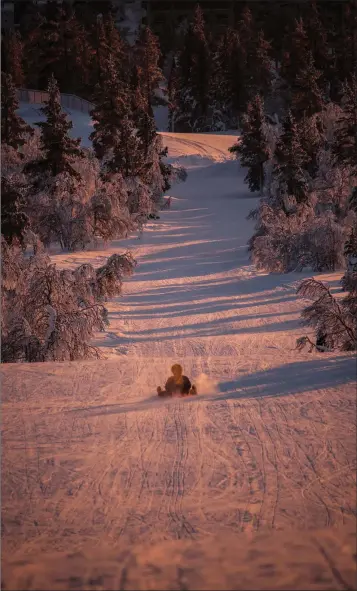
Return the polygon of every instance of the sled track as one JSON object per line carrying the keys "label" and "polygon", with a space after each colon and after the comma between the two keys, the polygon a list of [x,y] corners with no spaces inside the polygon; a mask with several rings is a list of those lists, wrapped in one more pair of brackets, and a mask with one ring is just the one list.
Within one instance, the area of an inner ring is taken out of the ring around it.
{"label": "sled track", "polygon": [[[345,392],[342,405],[338,389],[331,389],[327,396],[317,391],[300,396],[267,397],[230,399],[218,394],[214,397],[200,396],[194,399],[159,401],[152,397],[138,405],[127,397],[127,402],[89,405],[78,406],[79,384],[87,376],[88,392],[97,392],[97,399],[107,396],[107,388],[100,386],[112,368],[111,361],[94,365],[87,363],[79,373],[76,364],[57,365],[52,380],[52,391],[57,392],[61,383],[61,373],[65,371],[70,385],[66,395],[56,413],[47,411],[40,406],[41,392],[37,389],[21,405],[5,400],[3,410],[3,515],[5,552],[33,548],[61,550],[69,545],[74,548],[84,540],[94,540],[104,533],[115,545],[121,536],[137,541],[204,537],[219,532],[254,532],[259,530],[334,527],[347,524],[355,519],[354,490],[355,453],[353,443],[355,400],[353,388]],[[142,365],[127,357],[122,363],[122,373],[132,378],[128,390],[133,392],[142,379]],[[185,365],[195,367],[198,373],[207,367],[196,358],[185,358]],[[222,358],[210,358],[211,367],[225,367]],[[12,376],[5,367],[6,388],[12,391]],[[18,368],[25,385],[28,376]]]}

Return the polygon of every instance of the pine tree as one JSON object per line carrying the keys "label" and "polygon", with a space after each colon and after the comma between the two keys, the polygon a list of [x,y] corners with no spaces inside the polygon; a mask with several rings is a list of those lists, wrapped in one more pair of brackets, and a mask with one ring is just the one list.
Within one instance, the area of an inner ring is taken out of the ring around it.
{"label": "pine tree", "polygon": [[9,74],[2,73],[2,90],[1,113],[1,142],[10,146],[17,150],[26,143],[26,136],[34,134],[32,128],[28,125],[25,122],[16,112],[19,106],[16,92],[11,75]]}
{"label": "pine tree", "polygon": [[342,12],[341,27],[337,36],[336,34],[336,69],[340,81],[342,82],[346,79],[348,79],[357,72],[357,0],[348,0],[342,3]]}
{"label": "pine tree", "polygon": [[225,31],[216,42],[212,50],[212,61],[211,74],[209,86],[210,131],[219,131],[227,129],[230,127],[232,94],[230,87],[229,80],[228,54],[229,40],[229,31]]}
{"label": "pine tree", "polygon": [[304,72],[309,59],[310,46],[309,41],[303,20],[301,18],[295,21],[294,30],[287,33],[284,39],[284,49],[279,72],[281,78],[281,82],[280,94],[284,101],[286,110],[292,107],[292,97],[294,93],[294,87],[296,83],[296,79],[300,72]]}
{"label": "pine tree", "polygon": [[306,154],[301,145],[297,124],[289,111],[284,121],[282,134],[277,144],[274,155],[274,163],[273,176],[278,183],[278,199],[285,213],[289,213],[284,200],[287,197],[294,197],[297,203],[306,203],[308,200],[308,185],[306,175],[304,168],[307,158]]}
{"label": "pine tree", "polygon": [[184,47],[179,55],[178,62],[178,78],[176,99],[177,103],[176,123],[183,130],[204,131],[207,127],[207,118],[209,114],[209,106],[208,101],[210,73],[210,51],[205,29],[204,17],[201,8],[197,6],[194,17],[193,23],[191,23],[185,36]]}
{"label": "pine tree", "polygon": [[315,68],[313,56],[311,51],[307,51],[306,60],[305,64],[297,72],[291,86],[291,110],[296,120],[299,120],[302,116],[310,117],[316,113],[321,112],[324,102],[320,83],[321,73]]}
{"label": "pine tree", "polygon": [[238,28],[239,37],[243,60],[243,79],[240,81],[244,88],[245,93],[244,102],[244,110],[246,110],[247,103],[260,93],[265,98],[271,90],[272,78],[270,54],[271,49],[271,45],[265,38],[262,30],[257,30],[250,8],[246,7],[243,12]]}
{"label": "pine tree", "polygon": [[179,75],[178,77],[177,58],[178,57],[174,56],[172,61],[172,65],[168,81],[168,131],[174,131],[175,121],[175,115],[177,108],[177,98]]}
{"label": "pine tree", "polygon": [[264,187],[264,164],[269,158],[269,151],[267,137],[265,129],[264,105],[261,96],[257,95],[248,105],[247,112],[243,118],[242,123],[242,136],[241,141],[231,148],[229,152],[236,153],[238,158],[240,158],[241,165],[248,168],[248,172],[245,179],[251,191],[258,191],[262,192]]}
{"label": "pine tree", "polygon": [[248,47],[251,41],[252,36],[254,36],[257,32],[253,16],[251,9],[247,5],[243,9],[240,21],[239,20],[238,27],[239,37],[243,47],[246,48]]}
{"label": "pine tree", "polygon": [[24,210],[24,201],[22,192],[20,187],[3,176],[1,178],[1,232],[7,243],[11,244],[16,237],[23,246],[24,243],[24,235],[29,223],[29,219]]}
{"label": "pine tree", "polygon": [[212,122],[211,129],[215,130],[234,128],[238,128],[239,119],[241,115],[246,109],[249,95],[249,91],[254,94],[251,87],[246,86],[245,81],[247,76],[246,57],[246,52],[242,44],[237,30],[228,28],[219,39],[214,50],[212,61],[209,94],[209,99]]}
{"label": "pine tree", "polygon": [[357,231],[356,229],[352,227],[350,232],[349,237],[345,244],[344,252],[345,256],[353,255],[356,259],[357,257]]}
{"label": "pine tree", "polygon": [[303,167],[308,173],[311,178],[314,179],[318,171],[318,155],[323,143],[323,131],[321,123],[317,115],[309,117],[305,116],[299,121],[298,133],[300,144],[306,156],[305,162]]}
{"label": "pine tree", "polygon": [[86,91],[89,83],[90,67],[90,46],[88,40],[88,36],[86,31],[76,18],[72,6],[66,6],[64,3],[59,14],[58,61],[56,69],[57,73],[57,79],[62,92],[75,93]]}
{"label": "pine tree", "polygon": [[46,88],[49,78],[54,74],[63,92],[79,92],[86,91],[92,81],[90,80],[91,64],[93,60],[87,32],[77,19],[71,6],[67,4],[60,5],[55,3],[47,3],[44,14],[39,14],[26,36],[26,50],[27,84],[31,87],[42,89]]}
{"label": "pine tree", "polygon": [[[347,291],[354,294],[355,299],[356,298],[357,292],[357,233],[356,228],[352,227],[350,231],[349,236],[345,244],[344,251],[344,255],[346,259],[346,270],[344,275],[341,280],[343,291]],[[354,304],[357,305],[357,300]]]}
{"label": "pine tree", "polygon": [[111,13],[104,19],[104,29],[106,41],[107,53],[108,54],[103,57],[107,59],[111,55],[115,61],[119,77],[122,78],[128,74],[128,67],[126,51],[126,44],[122,38]]}
{"label": "pine tree", "polygon": [[20,34],[16,31],[8,31],[4,37],[2,59],[3,57],[2,70],[3,71],[12,76],[13,83],[17,87],[23,86],[25,78],[24,75],[23,63],[24,53],[23,43],[21,39]]}
{"label": "pine tree", "polygon": [[72,121],[68,120],[67,115],[62,111],[60,99],[60,93],[56,79],[52,76],[49,81],[48,88],[48,98],[45,102],[45,106],[41,110],[46,117],[46,122],[35,123],[41,129],[41,144],[43,155],[43,159],[33,162],[31,162],[25,167],[28,172],[37,173],[49,173],[53,178],[59,174],[65,172],[74,178],[78,178],[79,175],[72,165],[74,158],[83,156],[83,152],[80,147],[80,138],[73,139],[68,135],[73,126]]}
{"label": "pine tree", "polygon": [[239,118],[246,108],[247,100],[247,95],[246,90],[242,82],[246,73],[246,56],[245,51],[237,31],[229,29],[226,47],[227,47],[226,53],[223,45],[223,51],[221,63],[227,61],[227,81],[228,99],[231,106],[231,115],[234,129],[238,126]]}
{"label": "pine tree", "polygon": [[95,106],[91,114],[94,121],[94,130],[90,137],[97,157],[104,162],[107,170],[113,173],[120,172],[125,176],[135,176],[143,165],[143,149],[141,141],[134,126],[130,109],[128,90],[118,76],[114,59],[109,57],[102,86],[97,88],[95,100]]}
{"label": "pine tree", "polygon": [[303,70],[307,60],[308,53],[311,49],[308,36],[305,27],[302,17],[295,22],[294,31],[287,34],[284,41],[284,51],[281,66],[281,74],[289,87],[293,86],[297,73]]}
{"label": "pine tree", "polygon": [[351,167],[351,174],[357,174],[357,77],[354,75],[343,83],[343,99],[342,104],[343,110],[338,122],[338,127],[334,143],[333,150],[338,162],[343,165]]}
{"label": "pine tree", "polygon": [[146,157],[150,146],[156,135],[156,127],[152,105],[153,104],[154,94],[163,78],[163,74],[159,66],[160,52],[158,41],[151,31],[148,27],[144,27],[141,31],[135,47],[135,54],[134,75],[133,80],[137,87],[133,89],[133,95],[136,103],[133,111],[139,135],[143,142]]}
{"label": "pine tree", "polygon": [[26,56],[27,82],[31,88],[45,90],[49,79],[53,74],[57,79],[60,78],[59,66],[60,52],[59,48],[61,35],[60,26],[60,6],[50,2],[46,7],[47,14],[42,14],[38,13],[33,25],[26,38]]}
{"label": "pine tree", "polygon": [[139,81],[146,103],[147,113],[151,111],[155,91],[163,79],[163,73],[159,66],[161,56],[160,51],[159,42],[157,38],[152,32],[149,27],[145,26],[141,30],[134,49],[135,53],[135,62],[138,67]]}
{"label": "pine tree", "polygon": [[120,79],[127,80],[130,75],[127,51],[124,43],[111,15],[107,15],[104,21],[102,18],[96,20],[95,24],[92,25],[90,35],[90,44],[92,48],[93,58],[91,85],[95,88],[97,84],[103,86],[106,76],[106,66],[109,59],[112,59],[115,65],[115,68]]}
{"label": "pine tree", "polygon": [[336,74],[334,66],[334,60],[330,50],[331,49],[328,38],[327,31],[322,22],[316,0],[312,0],[307,6],[307,14],[305,19],[306,27],[306,31],[309,41],[309,45],[312,51],[313,59],[316,69],[322,73],[319,81],[319,85],[324,97],[327,97],[329,93],[328,88],[331,84]]}
{"label": "pine tree", "polygon": [[357,186],[355,186],[352,191],[351,195],[349,199],[349,205],[348,203],[349,210],[354,211],[357,215]]}

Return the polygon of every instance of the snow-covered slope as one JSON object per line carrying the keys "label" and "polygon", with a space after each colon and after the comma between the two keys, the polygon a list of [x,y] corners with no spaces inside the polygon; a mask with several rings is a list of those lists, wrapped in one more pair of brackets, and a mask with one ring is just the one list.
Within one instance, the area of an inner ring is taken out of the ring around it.
{"label": "snow-covered slope", "polygon": [[[99,266],[109,254],[131,248],[139,261],[135,276],[125,283],[123,297],[108,303],[110,328],[95,339],[109,358],[104,361],[15,365],[3,366],[3,561],[21,560],[25,553],[74,551],[84,546],[110,545],[114,549],[137,543],[159,543],[180,538],[208,540],[214,535],[252,535],[256,532],[333,527],[338,540],[340,526],[351,526],[355,519],[355,359],[348,354],[310,354],[294,350],[296,337],[303,332],[298,319],[303,303],[296,299],[294,285],[303,275],[270,275],[257,272],[248,259],[246,244],[253,227],[245,218],[257,200],[247,191],[238,162],[230,160],[227,150],[236,136],[164,134],[171,159],[189,163],[188,181],[171,188],[172,208],[147,227],[142,238],[112,243],[108,250],[54,254],[53,259],[59,266],[73,266],[88,260]],[[156,385],[163,384],[173,362],[180,362],[202,393],[197,398],[162,401],[155,396]],[[338,290],[339,275],[320,276]]]}

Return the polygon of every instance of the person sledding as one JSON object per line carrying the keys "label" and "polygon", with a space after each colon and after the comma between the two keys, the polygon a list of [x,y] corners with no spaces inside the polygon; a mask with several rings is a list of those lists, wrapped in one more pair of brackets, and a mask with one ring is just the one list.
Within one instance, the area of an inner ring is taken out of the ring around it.
{"label": "person sledding", "polygon": [[196,395],[197,393],[196,387],[192,385],[188,377],[183,374],[182,366],[178,364],[174,364],[171,369],[173,375],[169,377],[165,385],[164,391],[160,386],[157,389],[158,396],[165,396],[182,395],[180,396]]}

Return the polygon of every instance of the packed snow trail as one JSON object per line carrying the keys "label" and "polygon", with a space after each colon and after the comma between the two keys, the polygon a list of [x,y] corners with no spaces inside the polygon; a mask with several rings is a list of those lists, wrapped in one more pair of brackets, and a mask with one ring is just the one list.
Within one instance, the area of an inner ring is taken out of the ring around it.
{"label": "packed snow trail", "polygon": [[[249,195],[236,162],[230,160],[226,149],[236,138],[212,134],[206,144],[200,139],[170,135],[170,157],[192,165],[186,183],[172,187],[173,207],[145,229],[143,237],[112,243],[109,250],[53,255],[53,260],[63,267],[88,262],[98,265],[112,253],[131,247],[139,262],[135,274],[124,286],[123,297],[108,303],[110,328],[95,339],[109,358],[105,361],[11,365],[3,366],[3,556],[14,559],[34,552],[71,551],[86,545],[110,544],[113,549],[127,543],[151,543],[184,538],[203,541],[214,535],[315,528],[350,526],[355,521],[355,360],[350,354],[310,354],[294,350],[296,337],[304,331],[298,320],[303,303],[296,299],[294,283],[304,275],[270,275],[258,272],[249,262],[246,246],[253,224],[245,219],[257,200]],[[193,399],[157,400],[156,386],[165,382],[173,362],[179,362],[192,381],[206,377],[218,386]],[[338,290],[339,274],[321,277]]]}

